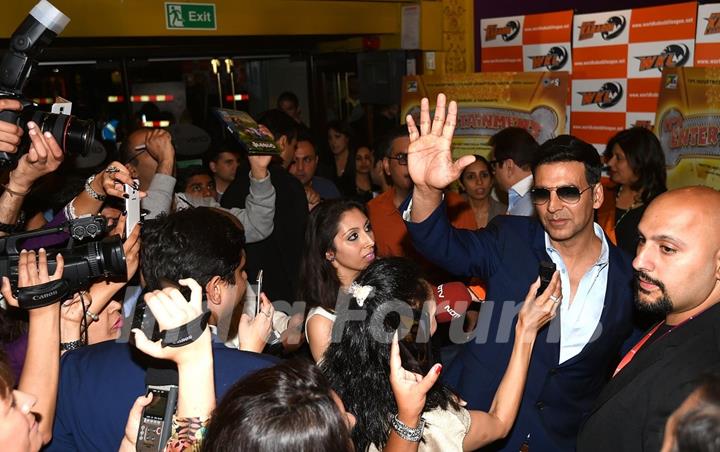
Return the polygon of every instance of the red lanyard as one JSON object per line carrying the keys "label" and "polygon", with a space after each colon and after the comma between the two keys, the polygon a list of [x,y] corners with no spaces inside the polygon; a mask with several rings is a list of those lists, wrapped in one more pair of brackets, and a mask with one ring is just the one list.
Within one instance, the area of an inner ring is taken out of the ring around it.
{"label": "red lanyard", "polygon": [[[628,364],[634,359],[635,355],[650,338],[658,329],[664,322],[660,322],[656,325],[624,356],[614,372],[613,377],[614,377]],[[663,335],[656,339],[656,341],[661,339],[671,332],[675,329],[679,327],[693,319],[695,317],[690,317],[684,321],[679,324],[674,326],[663,334]]]}

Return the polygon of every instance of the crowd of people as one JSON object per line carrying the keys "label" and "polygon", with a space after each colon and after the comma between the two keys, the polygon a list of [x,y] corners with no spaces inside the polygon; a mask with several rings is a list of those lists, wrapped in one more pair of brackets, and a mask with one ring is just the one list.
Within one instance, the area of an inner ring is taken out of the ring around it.
{"label": "crowd of people", "polygon": [[[584,141],[565,134],[538,144],[528,131],[514,127],[500,130],[489,140],[490,154],[453,157],[452,144],[458,105],[438,95],[432,118],[429,100],[423,100],[419,117],[407,116],[405,125],[387,126],[372,144],[347,123],[331,122],[320,139],[304,124],[296,96],[283,92],[277,106],[256,118],[261,128],[277,142],[276,155],[248,155],[229,142],[214,143],[200,167],[181,164],[168,131],[140,127],[128,134],[113,156],[88,174],[73,168],[57,141],[30,121],[25,129],[0,120],[0,149],[16,163],[5,171],[0,199],[0,238],[3,242],[0,324],[0,446],[2,450],[329,451],[720,451],[720,193],[704,186],[667,191],[663,153],[656,136],[641,127],[620,132],[609,141],[604,156]],[[105,235],[78,246],[75,225],[89,217],[102,224]],[[126,231],[128,188],[139,191],[143,221]],[[173,388],[167,419],[158,387]],[[160,415],[159,447],[146,420]],[[0,98],[0,110],[21,110],[20,102]]]}

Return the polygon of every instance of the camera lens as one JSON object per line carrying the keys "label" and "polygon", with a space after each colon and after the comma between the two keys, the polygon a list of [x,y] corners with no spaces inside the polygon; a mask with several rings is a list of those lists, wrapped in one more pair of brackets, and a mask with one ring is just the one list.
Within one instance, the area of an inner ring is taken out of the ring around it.
{"label": "camera lens", "polygon": [[127,277],[127,271],[126,260],[122,241],[119,236],[110,236],[99,242],[92,242],[96,247],[100,270],[103,274],[112,277]]}
{"label": "camera lens", "polygon": [[90,120],[81,120],[74,116],[34,111],[30,119],[38,124],[40,128],[44,132],[49,131],[58,143],[65,154],[70,155],[87,155],[94,144],[95,130],[94,122]]}

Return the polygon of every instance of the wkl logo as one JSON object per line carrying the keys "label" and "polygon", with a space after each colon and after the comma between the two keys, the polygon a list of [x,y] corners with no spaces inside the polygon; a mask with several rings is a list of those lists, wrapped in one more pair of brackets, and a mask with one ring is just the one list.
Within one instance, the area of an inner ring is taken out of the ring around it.
{"label": "wkl logo", "polygon": [[601,88],[597,91],[578,92],[581,96],[581,105],[597,105],[599,108],[604,109],[610,108],[616,105],[622,99],[623,93],[622,85],[616,82],[608,82],[603,84]]}
{"label": "wkl logo", "polygon": [[532,63],[532,69],[546,68],[551,71],[558,71],[564,67],[568,60],[568,51],[564,48],[559,46],[555,46],[550,49],[546,55],[530,56]]}
{"label": "wkl logo", "polygon": [[720,13],[712,13],[709,18],[705,18],[707,24],[704,33],[706,35],[708,35],[720,33]]}
{"label": "wkl logo", "polygon": [[499,36],[505,41],[511,41],[516,38],[520,31],[520,23],[517,21],[509,21],[505,26],[501,27],[495,24],[488,25],[485,30],[486,32],[485,41],[490,41],[495,40],[495,38]]}
{"label": "wkl logo", "polygon": [[639,60],[639,71],[645,71],[654,69],[661,70],[664,68],[678,67],[683,66],[689,61],[690,55],[690,50],[685,44],[670,44],[660,54],[656,55],[634,57]]}
{"label": "wkl logo", "polygon": [[579,40],[584,40],[593,38],[596,33],[600,33],[603,40],[612,40],[622,33],[626,26],[626,20],[624,16],[612,16],[604,23],[598,24],[594,21],[589,21],[583,22],[580,26]]}

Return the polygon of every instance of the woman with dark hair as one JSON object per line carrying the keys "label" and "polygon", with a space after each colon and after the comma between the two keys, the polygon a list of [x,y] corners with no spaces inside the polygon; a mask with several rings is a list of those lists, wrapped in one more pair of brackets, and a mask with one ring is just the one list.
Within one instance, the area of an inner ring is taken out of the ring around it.
{"label": "woman with dark hair", "polygon": [[366,146],[357,146],[354,140],[352,129],[345,123],[338,121],[331,121],[328,126],[328,144],[333,157],[333,166],[335,170],[335,183],[345,197],[364,203],[373,198],[373,191],[378,188],[373,186],[370,175],[373,164],[373,156],[371,150]]}
{"label": "woman with dark hair", "polygon": [[327,131],[327,136],[329,148],[332,156],[332,166],[335,170],[334,174],[337,182],[339,181],[347,169],[347,166],[350,162],[350,152],[353,146],[352,138],[353,134],[352,130],[349,125],[341,121],[335,121],[328,122]]}
{"label": "woman with dark hair", "polygon": [[494,178],[490,169],[490,165],[485,157],[478,155],[474,155],[475,162],[466,167],[461,174],[459,181],[465,199],[471,207],[474,213],[477,228],[484,228],[495,216],[504,214],[507,210],[507,205],[495,200],[491,195],[494,182]]}
{"label": "woman with dark hair", "polygon": [[650,130],[640,127],[634,127],[618,133],[609,140],[604,155],[607,163],[612,184],[605,187],[605,195],[603,204],[597,212],[598,223],[602,226],[611,241],[631,255],[635,256],[638,240],[637,227],[647,205],[658,195],[666,191],[666,177],[665,158],[659,140]]}
{"label": "woman with dark hair", "polygon": [[532,284],[519,315],[515,330],[515,341],[512,355],[489,412],[469,411],[461,406],[452,391],[441,383],[435,383],[428,392],[422,415],[411,419],[400,417],[391,386],[388,382],[390,346],[391,339],[397,330],[403,367],[414,373],[424,374],[434,362],[427,342],[436,328],[435,315],[436,303],[432,299],[428,284],[422,278],[418,267],[411,261],[401,258],[387,258],[376,261],[358,275],[351,288],[352,298],[348,309],[356,319],[358,311],[365,311],[364,320],[345,320],[341,341],[330,344],[325,353],[321,368],[344,403],[358,420],[351,434],[359,451],[382,450],[392,431],[420,442],[418,451],[473,450],[506,436],[514,423],[522,396],[533,346],[538,330],[555,316],[561,290],[557,271],[546,290],[536,298],[535,294],[539,287],[539,280]]}
{"label": "woman with dark hair", "polygon": [[301,264],[300,275],[299,299],[307,302],[307,313],[305,323],[305,333],[312,355],[316,362],[320,360],[329,342],[335,317],[335,308],[340,290],[347,290],[359,272],[368,266],[375,258],[375,246],[374,237],[364,206],[354,201],[340,199],[321,202],[310,214],[305,237],[305,247]]}

